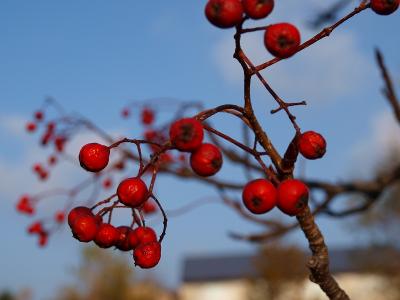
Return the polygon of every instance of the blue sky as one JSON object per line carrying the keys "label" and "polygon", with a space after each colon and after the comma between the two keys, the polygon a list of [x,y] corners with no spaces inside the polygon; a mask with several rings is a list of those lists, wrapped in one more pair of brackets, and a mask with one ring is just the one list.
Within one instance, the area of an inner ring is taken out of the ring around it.
{"label": "blue sky", "polygon": [[[132,138],[137,131],[137,123],[120,121],[119,110],[130,100],[165,96],[180,99],[201,99],[207,107],[228,103],[241,104],[242,87],[240,70],[231,57],[233,52],[232,30],[220,30],[210,25],[203,15],[204,1],[88,1],[33,1],[5,0],[0,3],[0,131],[1,144],[0,151],[0,218],[4,231],[0,261],[0,289],[7,288],[17,290],[23,287],[34,287],[36,299],[43,299],[71,278],[67,268],[78,261],[80,245],[65,231],[55,236],[45,250],[38,249],[33,240],[24,233],[28,220],[16,214],[13,206],[18,196],[27,189],[38,191],[44,188],[29,172],[32,163],[44,157],[34,138],[23,134],[24,123],[47,95],[55,96],[68,110],[77,111],[114,133],[129,134]],[[400,79],[399,36],[393,29],[398,27],[400,19],[398,13],[389,17],[379,17],[368,11],[353,19],[315,47],[275,66],[263,73],[282,97],[289,100],[308,100],[309,106],[294,109],[303,130],[312,129],[323,133],[328,141],[328,153],[325,159],[307,164],[307,174],[314,178],[343,179],[356,175],[366,176],[388,146],[376,146],[378,142],[391,143],[398,132],[392,120],[385,101],[380,94],[382,83],[373,58],[373,49],[378,45],[383,52],[396,81]],[[201,207],[187,215],[172,220],[164,246],[164,256],[161,265],[153,273],[160,278],[168,277],[167,284],[173,286],[179,282],[181,257],[190,254],[206,254],[255,250],[254,246],[229,239],[226,234],[229,230],[244,232],[260,231],[260,228],[240,220],[234,213],[218,204]],[[288,120],[281,114],[270,116],[267,112],[275,106],[270,96],[255,81],[253,91],[254,101],[258,114],[281,152],[292,133]],[[214,195],[213,191],[197,184],[165,178],[159,181],[157,192],[169,208],[178,207],[189,201]],[[261,21],[258,25],[289,20],[300,27],[304,40],[317,32],[306,27],[305,22],[321,4],[316,0],[301,2],[290,0],[278,4],[269,21]],[[366,239],[349,232],[339,221],[320,219],[320,223],[330,247],[348,246],[357,241]],[[259,62],[269,59],[258,33],[244,38],[244,44],[251,58]],[[72,174],[85,175],[68,171],[56,173],[53,184],[70,185],[74,183]],[[232,133],[234,120],[225,118],[217,122],[219,129]],[[287,240],[306,246],[301,233],[294,233]]]}

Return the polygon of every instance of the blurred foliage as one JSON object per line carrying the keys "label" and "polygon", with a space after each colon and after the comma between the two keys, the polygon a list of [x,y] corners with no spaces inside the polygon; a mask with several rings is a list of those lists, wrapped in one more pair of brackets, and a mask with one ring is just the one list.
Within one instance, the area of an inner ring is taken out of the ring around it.
{"label": "blurred foliage", "polygon": [[15,300],[16,298],[8,291],[2,291],[4,292],[0,292],[0,300]]}
{"label": "blurred foliage", "polygon": [[127,260],[124,256],[111,254],[112,252],[100,249],[96,247],[88,247],[83,250],[80,267],[75,271],[77,278],[77,285],[65,286],[55,298],[57,300],[151,300],[170,299],[167,292],[153,281],[139,281],[135,279],[133,271],[134,270],[133,263]]}

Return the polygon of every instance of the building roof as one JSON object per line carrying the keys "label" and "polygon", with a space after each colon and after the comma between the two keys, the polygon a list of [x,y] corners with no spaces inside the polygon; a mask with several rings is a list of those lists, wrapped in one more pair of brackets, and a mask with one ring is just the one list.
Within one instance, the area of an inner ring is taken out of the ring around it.
{"label": "building roof", "polygon": [[[246,254],[229,255],[188,257],[184,260],[183,271],[183,282],[200,282],[224,280],[229,280],[245,278],[254,278],[258,277],[258,271],[254,261],[255,256]],[[330,268],[332,273],[359,272],[365,270],[365,262],[373,266],[381,264],[383,252],[393,254],[393,249],[386,249],[381,251],[380,248],[376,249],[364,249],[336,249],[330,250]],[[399,255],[399,250],[394,251]],[[309,255],[306,251],[304,255]]]}

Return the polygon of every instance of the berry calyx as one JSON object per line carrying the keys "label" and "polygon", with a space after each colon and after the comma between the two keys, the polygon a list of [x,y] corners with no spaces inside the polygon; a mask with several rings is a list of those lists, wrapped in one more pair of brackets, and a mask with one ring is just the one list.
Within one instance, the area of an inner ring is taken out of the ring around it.
{"label": "berry calyx", "polygon": [[308,202],[309,192],[308,188],[302,181],[294,179],[289,179],[282,182],[278,187],[278,195],[277,206],[282,212],[291,216],[294,216],[300,213],[306,206]]}
{"label": "berry calyx", "polygon": [[326,152],[326,142],[323,136],[320,134],[316,132],[312,131],[308,131],[303,133],[300,137],[298,141],[298,145],[299,151],[305,158],[313,160],[316,159],[323,157]]}
{"label": "berry calyx", "polygon": [[243,7],[246,14],[248,16],[253,19],[261,19],[267,17],[272,11],[274,7],[274,0],[242,0]]}
{"label": "berry calyx", "polygon": [[190,152],[194,151],[201,146],[203,139],[204,135],[202,123],[197,120],[193,118],[184,118],[179,120],[178,120],[173,123],[170,128],[169,134],[171,142],[174,146],[176,148],[181,151]]}
{"label": "berry calyx", "polygon": [[108,248],[114,245],[116,245],[115,244],[119,237],[119,231],[112,225],[107,223],[103,223],[99,225],[98,230],[94,239],[94,241],[99,247],[104,248]]}
{"label": "berry calyx", "polygon": [[240,0],[209,0],[205,8],[205,14],[210,23],[217,27],[222,28],[229,28],[233,27],[237,25],[242,21],[243,15],[243,8],[242,4]]}
{"label": "berry calyx", "polygon": [[88,216],[86,215],[93,216],[93,214],[90,208],[83,206],[79,206],[74,208],[69,212],[68,217],[67,216],[69,226],[72,227],[72,225],[78,217],[83,216]]}
{"label": "berry calyx", "polygon": [[139,227],[130,232],[128,237],[131,248],[134,249],[140,245],[141,244],[145,244],[158,241],[157,240],[157,236],[155,232],[152,228],[148,227]]}
{"label": "berry calyx", "polygon": [[99,223],[97,218],[93,215],[80,215],[82,216],[78,216],[72,224],[71,229],[74,237],[78,240],[82,242],[89,242],[93,240],[97,234],[98,228]]}
{"label": "berry calyx", "polygon": [[150,242],[152,243],[143,244],[139,245],[134,251],[133,256],[135,264],[136,265],[144,269],[146,269],[151,268],[155,266],[159,263],[161,256],[161,244],[158,242]]}
{"label": "berry calyx", "polygon": [[218,147],[212,144],[205,143],[200,146],[196,151],[191,154],[190,161],[191,166],[193,171],[197,174],[201,176],[206,177],[211,176],[215,174],[221,169],[223,162],[223,158],[221,152]]}
{"label": "berry calyx", "polygon": [[371,9],[376,13],[380,15],[387,15],[391,14],[397,10],[399,6],[399,0],[371,0]]}
{"label": "berry calyx", "polygon": [[98,172],[102,170],[107,166],[109,161],[110,151],[109,147],[101,144],[95,143],[90,143],[83,146],[80,151],[79,156],[80,165],[86,170],[92,172]]}
{"label": "berry calyx", "polygon": [[141,206],[148,198],[148,189],[145,182],[139,178],[128,178],[122,181],[119,185],[117,189],[117,194],[120,201],[127,206],[134,208]]}
{"label": "berry calyx", "polygon": [[128,237],[130,233],[132,230],[130,227],[126,226],[120,226],[116,228],[118,232],[118,237],[115,243],[116,248],[122,251],[128,251],[132,250],[132,248],[129,242],[129,238]]}
{"label": "berry calyx", "polygon": [[246,184],[243,190],[242,195],[242,199],[245,206],[248,210],[255,214],[262,214],[267,212],[271,210],[276,206],[277,202],[277,191],[274,185],[269,181],[265,179],[256,179]]}
{"label": "berry calyx", "polygon": [[281,23],[268,26],[265,32],[264,37],[264,42],[265,46],[270,53],[275,56],[279,58],[287,58],[291,56],[296,53],[299,47],[301,38],[300,33],[297,28],[293,25],[288,23]]}

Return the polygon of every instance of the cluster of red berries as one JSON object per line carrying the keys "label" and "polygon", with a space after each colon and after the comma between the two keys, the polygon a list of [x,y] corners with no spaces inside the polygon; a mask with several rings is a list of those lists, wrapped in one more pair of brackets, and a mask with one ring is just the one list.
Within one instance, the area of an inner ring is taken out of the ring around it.
{"label": "cluster of red berries", "polygon": [[[273,183],[265,179],[256,179],[246,184],[243,190],[242,195],[243,203],[248,210],[255,214],[262,214],[271,210],[276,206],[284,213],[291,216],[298,215],[307,206],[309,194],[308,188],[302,181],[295,179],[288,179],[281,182],[276,189]],[[304,132],[299,138],[297,145],[298,150],[305,158],[314,160],[322,157],[326,151],[326,142],[323,136],[313,131]]]}
{"label": "cluster of red berries", "polygon": [[158,242],[156,233],[152,228],[143,226],[133,229],[127,226],[123,226],[115,227],[108,223],[104,223],[100,215],[95,215],[88,207],[80,206],[72,209],[68,216],[68,223],[75,238],[81,242],[87,243],[92,241],[101,248],[109,248],[114,246],[121,251],[133,251],[133,257],[136,265],[142,268],[151,268],[157,265],[161,257],[161,244]]}
{"label": "cluster of red berries", "polygon": [[[220,28],[231,28],[240,25],[244,20],[244,16],[256,20],[267,17],[272,11],[274,7],[274,0],[209,0],[206,5],[205,10],[205,14],[208,20],[214,25]],[[264,45],[269,52],[276,57],[283,59],[288,58],[298,52],[301,41],[301,36],[299,30],[292,24],[284,22],[270,25],[266,27],[264,35]],[[371,0],[371,7],[374,12],[381,15],[388,15],[397,10],[400,0]]]}
{"label": "cluster of red berries", "polygon": [[48,232],[45,230],[44,229],[41,222],[39,221],[31,224],[28,228],[28,234],[36,235],[38,236],[39,246],[43,247],[47,244],[48,240]]}

